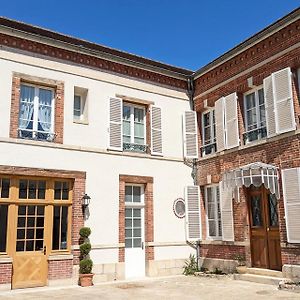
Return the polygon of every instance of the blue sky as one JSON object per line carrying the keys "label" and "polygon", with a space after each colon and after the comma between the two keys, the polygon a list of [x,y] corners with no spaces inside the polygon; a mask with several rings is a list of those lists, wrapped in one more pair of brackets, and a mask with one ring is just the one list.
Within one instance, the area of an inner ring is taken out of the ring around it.
{"label": "blue sky", "polygon": [[244,40],[280,18],[299,6],[299,0],[254,0],[250,1],[236,0],[125,0],[95,0],[77,1],[51,0],[47,1],[37,0],[16,0],[12,1],[1,1],[0,15],[88,40],[114,48],[170,64],[193,70],[197,70]]}

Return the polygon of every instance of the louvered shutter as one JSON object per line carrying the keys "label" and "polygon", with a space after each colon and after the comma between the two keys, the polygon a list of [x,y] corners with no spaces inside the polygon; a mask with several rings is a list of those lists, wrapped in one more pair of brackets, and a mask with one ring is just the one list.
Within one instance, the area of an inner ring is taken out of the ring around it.
{"label": "louvered shutter", "polygon": [[198,158],[198,146],[197,125],[197,116],[195,111],[185,111],[183,117],[183,132],[184,138],[183,136],[184,146],[184,157],[189,159]]}
{"label": "louvered shutter", "polygon": [[215,120],[216,132],[216,136],[217,152],[222,151],[226,148],[226,144],[225,137],[226,136],[225,131],[225,124],[224,115],[225,117],[224,110],[224,97],[223,97],[216,101],[215,106]]}
{"label": "louvered shutter", "polygon": [[276,130],[277,134],[278,134],[294,130],[296,129],[294,109],[292,87],[292,77],[291,79],[292,74],[290,68],[285,69],[281,70],[272,74],[273,91],[274,99],[275,110],[276,124]]}
{"label": "louvered shutter", "polygon": [[233,214],[232,193],[232,192],[229,188],[224,188],[222,183],[221,181],[219,185],[220,193],[220,201],[221,211],[222,231],[222,240],[227,241],[234,241],[234,233]]}
{"label": "louvered shutter", "polygon": [[283,196],[284,202],[285,216],[287,235],[287,241],[290,243],[300,243],[300,168],[294,168],[290,169],[286,169],[282,170],[282,174]]}
{"label": "louvered shutter", "polygon": [[151,111],[151,153],[154,155],[162,155],[162,123],[161,112],[161,108],[154,106],[152,106]]}
{"label": "louvered shutter", "polygon": [[199,186],[187,186],[185,189],[185,196],[186,214],[185,218],[186,224],[186,240],[189,241],[195,241],[200,240],[202,239],[201,218],[200,194],[200,190]]}
{"label": "louvered shutter", "polygon": [[275,135],[276,133],[275,115],[274,108],[273,83],[272,85],[272,76],[269,76],[263,80],[264,91],[265,107],[266,114],[266,118],[267,136],[270,137]]}
{"label": "louvered shutter", "polygon": [[109,139],[109,149],[122,151],[123,149],[122,127],[122,100],[117,98],[110,98],[110,108]]}
{"label": "louvered shutter", "polygon": [[226,142],[226,149],[230,149],[239,146],[239,134],[238,123],[237,102],[237,93],[233,93],[225,97],[224,103],[225,107],[225,120]]}

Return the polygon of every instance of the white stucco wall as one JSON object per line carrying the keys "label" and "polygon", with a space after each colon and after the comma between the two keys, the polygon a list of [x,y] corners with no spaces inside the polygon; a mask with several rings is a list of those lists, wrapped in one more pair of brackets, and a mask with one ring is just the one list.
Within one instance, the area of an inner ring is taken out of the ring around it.
{"label": "white stucco wall", "polygon": [[[183,164],[182,158],[183,154],[182,145],[182,112],[190,108],[187,97],[183,92],[172,90],[147,83],[82,67],[69,65],[0,50],[0,80],[1,84],[0,95],[0,165],[6,165],[42,168],[83,171],[87,173],[86,186],[86,191],[92,198],[90,206],[91,215],[85,224],[91,227],[93,232],[91,239],[92,245],[118,245],[119,179],[119,174],[150,176],[154,178],[153,198],[154,202],[154,243],[177,243],[185,241],[184,220],[176,218],[172,209],[173,202],[176,198],[184,196],[184,186],[192,184],[191,169]],[[30,75],[63,81],[65,85],[64,124],[64,146],[40,142],[29,142],[9,139],[9,132],[11,96],[11,81],[13,72],[18,72]],[[144,155],[128,156],[121,153],[107,153],[108,139],[109,98],[121,94],[155,102],[162,110],[163,158],[157,158]],[[88,89],[88,125],[73,124],[73,101],[74,85]],[[165,246],[155,247],[155,259],[185,258],[192,250],[186,246]],[[118,262],[118,249],[96,249],[91,252],[95,263]]]}

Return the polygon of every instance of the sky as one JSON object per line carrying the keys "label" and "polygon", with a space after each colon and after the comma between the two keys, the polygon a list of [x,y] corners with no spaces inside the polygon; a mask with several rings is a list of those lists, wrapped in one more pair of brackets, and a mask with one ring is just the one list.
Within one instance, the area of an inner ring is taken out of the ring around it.
{"label": "sky", "polygon": [[253,0],[249,1],[237,0],[111,0],[72,0],[25,0],[1,0],[0,16],[6,17],[52,30],[65,34],[70,35],[141,56],[191,70],[197,70],[246,39],[300,6],[300,0]]}

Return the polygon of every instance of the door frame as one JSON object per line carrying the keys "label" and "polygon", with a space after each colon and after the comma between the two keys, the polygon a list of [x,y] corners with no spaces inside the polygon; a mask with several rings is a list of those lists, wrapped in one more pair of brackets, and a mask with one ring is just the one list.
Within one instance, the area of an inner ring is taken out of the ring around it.
{"label": "door frame", "polygon": [[[245,188],[246,192],[247,207],[248,213],[249,235],[250,243],[251,263],[251,267],[258,267],[254,265],[254,261],[253,257],[254,253],[253,247],[252,228],[253,221],[252,218],[252,208],[251,204],[250,197],[256,194],[262,195],[262,199],[261,203],[262,207],[262,220],[265,233],[264,234],[264,241],[267,247],[266,254],[266,268],[271,270],[270,261],[270,249],[269,232],[273,232],[275,228],[271,228],[268,210],[269,206],[268,199],[268,195],[272,194],[264,185],[260,185],[262,186],[256,188],[260,190],[251,191],[251,187]],[[280,262],[281,260],[280,236],[280,226],[279,209],[279,205],[277,201],[278,226],[279,246],[279,250]]]}

